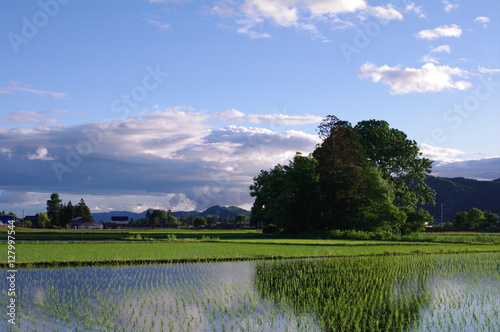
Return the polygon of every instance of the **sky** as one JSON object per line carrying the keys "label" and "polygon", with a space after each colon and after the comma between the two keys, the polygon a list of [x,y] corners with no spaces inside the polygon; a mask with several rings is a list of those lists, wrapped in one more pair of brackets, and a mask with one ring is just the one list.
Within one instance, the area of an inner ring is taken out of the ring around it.
{"label": "sky", "polygon": [[371,119],[384,120],[416,141],[424,157],[434,160],[432,175],[490,180],[500,178],[500,0],[483,1],[261,0],[156,0],[116,1],[50,0],[28,1],[0,0],[0,210],[26,216],[44,211],[51,192],[58,192],[63,202],[84,200],[94,213],[115,210],[141,212],[149,208],[178,210],[203,210],[215,204],[250,208],[253,202],[248,188],[255,176],[279,163],[285,164],[298,152],[309,155],[318,143],[316,128],[328,114],[352,123]]}

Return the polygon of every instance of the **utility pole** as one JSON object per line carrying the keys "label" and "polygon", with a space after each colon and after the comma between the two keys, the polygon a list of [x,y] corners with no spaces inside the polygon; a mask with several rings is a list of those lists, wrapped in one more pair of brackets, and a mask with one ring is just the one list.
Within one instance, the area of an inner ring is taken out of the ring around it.
{"label": "utility pole", "polygon": [[445,223],[444,222],[444,203],[441,203],[441,224]]}

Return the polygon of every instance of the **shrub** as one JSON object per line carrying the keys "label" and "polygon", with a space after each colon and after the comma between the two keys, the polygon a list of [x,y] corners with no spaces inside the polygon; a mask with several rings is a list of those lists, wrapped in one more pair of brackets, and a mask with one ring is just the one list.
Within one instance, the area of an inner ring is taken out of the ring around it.
{"label": "shrub", "polygon": [[276,225],[272,224],[269,224],[265,226],[262,231],[264,235],[265,234],[271,234],[280,232],[280,230]]}

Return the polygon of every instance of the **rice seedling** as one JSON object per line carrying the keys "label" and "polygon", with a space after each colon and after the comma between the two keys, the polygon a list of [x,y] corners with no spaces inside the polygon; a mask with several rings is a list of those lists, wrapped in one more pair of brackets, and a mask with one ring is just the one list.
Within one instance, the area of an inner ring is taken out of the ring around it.
{"label": "rice seedling", "polygon": [[[323,258],[281,261],[200,263],[84,267],[56,269],[23,269],[18,272],[19,324],[12,331],[50,331],[70,330],[81,331],[225,331],[380,331],[471,330],[494,331],[499,324],[498,300],[500,296],[500,253],[453,254]],[[7,299],[6,291],[0,291],[0,301]],[[0,330],[7,330],[6,322],[0,322]]]}

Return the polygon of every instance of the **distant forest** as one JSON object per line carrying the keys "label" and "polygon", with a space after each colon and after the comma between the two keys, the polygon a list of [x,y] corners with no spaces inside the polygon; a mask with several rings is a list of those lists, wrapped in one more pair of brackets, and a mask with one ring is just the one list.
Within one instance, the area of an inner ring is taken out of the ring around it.
{"label": "distant forest", "polygon": [[429,176],[426,180],[427,185],[436,191],[435,205],[424,205],[424,207],[433,216],[436,223],[441,222],[441,210],[443,213],[443,222],[453,221],[456,213],[463,211],[468,211],[473,208],[477,208],[484,211],[490,211],[500,215],[500,178],[495,180],[487,181],[481,181],[472,179],[460,178],[448,178]]}

